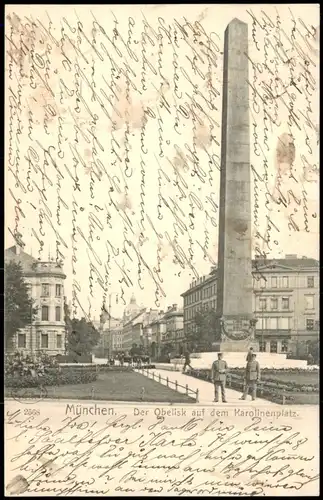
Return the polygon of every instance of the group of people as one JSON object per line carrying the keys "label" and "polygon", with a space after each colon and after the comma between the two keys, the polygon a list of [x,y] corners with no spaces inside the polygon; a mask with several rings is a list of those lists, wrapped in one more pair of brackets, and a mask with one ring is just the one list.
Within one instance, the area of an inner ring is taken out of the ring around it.
{"label": "group of people", "polygon": [[130,356],[130,355],[126,353],[116,354],[115,356],[110,358],[108,362],[110,366],[115,366],[117,360],[120,366],[122,366],[126,365],[131,366],[135,366],[139,367],[143,365],[146,365],[150,363],[150,359],[149,356],[143,355],[138,355]]}
{"label": "group of people", "polygon": [[[256,354],[251,346],[247,355],[244,382],[244,390],[240,400],[245,400],[251,389],[251,397],[253,401],[256,400],[257,384],[260,380],[260,367],[259,363],[256,359]],[[228,368],[227,362],[223,358],[223,354],[218,352],[218,359],[213,362],[211,374],[211,378],[214,384],[215,395],[214,402],[219,402],[219,393],[221,389],[222,402],[225,403],[227,402],[225,393],[226,379]]]}
{"label": "group of people", "polygon": [[[246,359],[246,364],[244,380],[245,381],[243,394],[240,399],[245,400],[251,390],[252,400],[256,400],[257,384],[260,380],[260,367],[259,363],[256,359],[256,354],[251,346],[248,352]],[[218,353],[218,359],[212,363],[211,379],[214,384],[215,395],[214,402],[219,402],[219,394],[221,390],[222,403],[227,403],[225,391],[228,368],[227,362],[223,358],[223,353]],[[184,354],[184,359],[183,372],[184,374],[187,367],[193,370],[190,359],[190,354],[187,350]]]}

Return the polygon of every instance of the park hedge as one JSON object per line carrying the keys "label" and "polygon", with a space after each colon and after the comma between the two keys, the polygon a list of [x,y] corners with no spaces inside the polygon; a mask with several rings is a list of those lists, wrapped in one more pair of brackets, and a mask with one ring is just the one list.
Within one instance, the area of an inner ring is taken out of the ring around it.
{"label": "park hedge", "polygon": [[55,369],[49,369],[46,373],[41,376],[33,377],[29,375],[22,377],[11,375],[7,375],[5,378],[5,386],[8,388],[29,388],[43,386],[48,386],[71,385],[89,383],[93,382],[97,379],[97,375],[96,371],[90,370],[66,370],[58,371]]}

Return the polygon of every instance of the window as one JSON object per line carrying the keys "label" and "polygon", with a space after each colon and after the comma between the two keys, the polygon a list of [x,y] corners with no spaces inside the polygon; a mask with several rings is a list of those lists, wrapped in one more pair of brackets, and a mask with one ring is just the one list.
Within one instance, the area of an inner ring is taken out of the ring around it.
{"label": "window", "polygon": [[273,353],[277,353],[277,341],[270,341],[270,352]]}
{"label": "window", "polygon": [[278,308],[278,299],[276,298],[272,298],[271,301],[271,310],[277,310]]}
{"label": "window", "polygon": [[306,329],[307,331],[314,330],[314,319],[306,319]]}
{"label": "window", "polygon": [[263,330],[267,329],[267,322],[268,318],[258,318],[257,326],[258,325],[260,325],[256,328],[262,330]]}
{"label": "window", "polygon": [[308,310],[314,309],[314,295],[305,295],[305,309]]}
{"label": "window", "polygon": [[49,319],[49,307],[47,306],[42,306],[41,311],[41,317],[42,321],[48,321]]}
{"label": "window", "polygon": [[259,351],[261,352],[265,352],[266,350],[266,342],[264,341],[260,341],[259,344]]}
{"label": "window", "polygon": [[281,352],[284,353],[288,352],[288,340],[282,340],[281,348]]}
{"label": "window", "polygon": [[42,333],[41,336],[41,348],[48,348],[48,334],[46,334]]}
{"label": "window", "polygon": [[58,349],[61,349],[62,347],[62,336],[61,334],[57,334],[56,341],[57,339],[57,344],[56,344]]}
{"label": "window", "polygon": [[26,335],[21,333],[19,333],[18,336],[18,348],[26,348]]}
{"label": "window", "polygon": [[61,308],[60,306],[56,306],[55,311],[55,321],[61,321]]}
{"label": "window", "polygon": [[61,297],[62,293],[61,294],[62,290],[62,286],[60,284],[56,284],[56,297]]}
{"label": "window", "polygon": [[277,277],[272,277],[271,280],[271,284],[272,288],[277,288]]}
{"label": "window", "polygon": [[259,304],[260,310],[264,310],[263,311],[267,309],[267,299],[265,298],[259,298]]}
{"label": "window", "polygon": [[266,288],[266,279],[265,277],[261,277],[260,282],[260,288]]}
{"label": "window", "polygon": [[48,284],[42,284],[41,296],[44,297],[49,297],[50,295],[50,285]]}
{"label": "window", "polygon": [[307,287],[310,288],[314,288],[314,277],[312,276],[308,276],[307,279]]}
{"label": "window", "polygon": [[283,276],[282,280],[282,284],[283,288],[288,288],[289,286],[289,281],[288,276]]}
{"label": "window", "polygon": [[278,318],[268,318],[268,329],[273,330],[277,330],[278,328]]}
{"label": "window", "polygon": [[290,318],[282,317],[279,322],[280,324],[280,329],[287,330],[290,328],[290,324],[289,322]]}
{"label": "window", "polygon": [[282,309],[285,310],[289,310],[289,298],[282,298]]}

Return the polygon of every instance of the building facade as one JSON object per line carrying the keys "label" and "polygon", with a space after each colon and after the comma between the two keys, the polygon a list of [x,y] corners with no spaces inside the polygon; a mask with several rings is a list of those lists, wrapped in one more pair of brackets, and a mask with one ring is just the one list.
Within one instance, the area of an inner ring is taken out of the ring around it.
{"label": "building facade", "polygon": [[30,325],[18,332],[14,341],[14,349],[32,354],[41,351],[45,352],[50,355],[65,354],[65,329],[64,306],[64,281],[66,278],[61,264],[53,261],[40,261],[23,251],[19,245],[8,248],[5,252],[5,263],[12,261],[21,265],[25,281],[29,288],[30,294],[34,302],[34,306],[38,309],[37,315]]}
{"label": "building facade", "polygon": [[173,304],[171,307],[170,305],[164,315],[164,319],[166,324],[166,329],[165,333],[162,338],[162,344],[168,344],[173,345],[176,352],[180,352],[180,345],[183,340],[183,328],[184,314],[183,309],[179,308],[177,304]]}
{"label": "building facade", "polygon": [[[306,355],[306,346],[309,341],[318,340],[319,336],[319,263],[314,259],[304,257],[300,258],[294,255],[286,255],[284,259],[253,259],[253,309],[254,315],[258,320],[256,326],[256,338],[259,342],[260,351],[277,352],[291,352],[298,355]],[[184,337],[196,327],[194,321],[196,313],[206,311],[210,309],[216,310],[217,290],[217,272],[214,268],[209,275],[192,282],[189,289],[182,294],[184,302]]]}

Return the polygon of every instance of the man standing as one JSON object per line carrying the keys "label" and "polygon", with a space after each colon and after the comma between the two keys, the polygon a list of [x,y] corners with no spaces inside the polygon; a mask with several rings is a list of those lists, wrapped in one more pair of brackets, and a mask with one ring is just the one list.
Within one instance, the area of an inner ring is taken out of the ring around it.
{"label": "man standing", "polygon": [[248,362],[252,360],[253,350],[253,349],[251,346],[250,348],[247,355],[246,360]]}
{"label": "man standing", "polygon": [[186,350],[184,354],[185,360],[183,368],[183,373],[185,373],[185,370],[187,366],[191,368],[192,369],[193,369],[191,365],[190,356],[190,354],[188,350]]}
{"label": "man standing", "polygon": [[252,400],[256,399],[257,384],[260,379],[260,367],[258,361],[256,361],[256,354],[253,352],[251,361],[247,362],[245,377],[245,387],[243,395],[240,399],[245,400],[249,392],[250,388],[252,392]]}
{"label": "man standing", "polygon": [[215,394],[214,402],[219,402],[219,389],[221,388],[222,403],[226,403],[225,390],[227,368],[228,370],[227,362],[223,360],[223,354],[218,352],[218,360],[214,361],[212,365],[211,378],[214,384]]}

